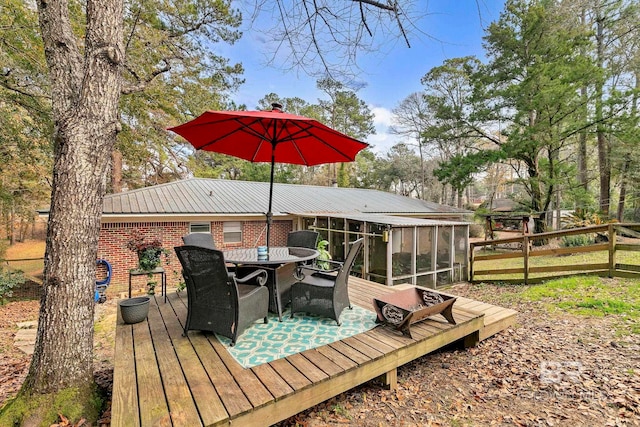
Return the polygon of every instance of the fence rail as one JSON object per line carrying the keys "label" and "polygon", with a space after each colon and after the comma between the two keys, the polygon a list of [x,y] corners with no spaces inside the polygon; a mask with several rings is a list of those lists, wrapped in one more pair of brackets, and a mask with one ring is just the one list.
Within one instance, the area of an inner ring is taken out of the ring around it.
{"label": "fence rail", "polygon": [[41,280],[44,264],[44,257],[34,257],[30,258],[0,259],[0,268],[6,267],[7,269],[17,271],[22,271],[26,279],[39,285],[42,285],[42,278]]}
{"label": "fence rail", "polygon": [[[470,243],[469,277],[471,282],[514,282],[526,284],[563,276],[586,273],[612,277],[640,277],[640,257],[632,257],[632,264],[625,258],[624,262],[616,262],[617,255],[640,252],[640,223],[612,223],[608,224],[506,238]],[[573,263],[565,262],[558,265],[531,266],[531,262],[538,257],[546,257],[545,259],[564,257],[569,260],[571,255],[588,255],[597,252],[605,252],[608,256],[605,262],[579,262]],[[536,243],[555,241],[567,236],[598,236],[595,243],[571,247],[543,247],[535,250]],[[477,263],[500,260],[512,260],[522,259],[521,266],[506,265],[498,267],[492,264],[491,268],[479,269]],[[490,247],[495,248],[507,244],[517,244],[518,249],[510,252],[487,254],[478,253],[477,249]],[[521,277],[504,279],[492,277],[477,278],[480,276],[500,276],[502,275],[521,275]],[[531,277],[531,273],[567,273],[562,274]],[[620,237],[631,241],[619,242]]]}

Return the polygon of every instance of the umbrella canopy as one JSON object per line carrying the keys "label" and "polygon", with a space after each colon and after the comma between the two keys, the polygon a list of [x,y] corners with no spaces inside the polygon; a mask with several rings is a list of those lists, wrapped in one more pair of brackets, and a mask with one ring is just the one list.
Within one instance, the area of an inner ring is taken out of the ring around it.
{"label": "umbrella canopy", "polygon": [[271,162],[269,205],[267,213],[267,247],[270,242],[271,213],[273,194],[274,168],[275,162],[311,166],[325,163],[350,162],[354,160],[357,153],[369,145],[330,128],[314,119],[290,114],[282,112],[278,104],[273,104],[272,111],[208,111],[193,120],[169,129],[183,137],[197,149],[227,154],[253,162]]}

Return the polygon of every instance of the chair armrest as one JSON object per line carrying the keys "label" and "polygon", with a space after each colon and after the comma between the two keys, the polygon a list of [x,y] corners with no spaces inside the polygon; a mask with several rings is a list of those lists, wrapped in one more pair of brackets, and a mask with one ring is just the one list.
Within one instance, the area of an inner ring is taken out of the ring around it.
{"label": "chair armrest", "polygon": [[318,262],[329,264],[330,268],[328,269],[323,269],[313,265],[308,265],[300,266],[305,270],[311,270],[315,272],[321,272],[319,273],[326,272],[333,272],[337,271],[341,269],[344,263],[343,262],[328,260],[322,260]]}
{"label": "chair armrest", "polygon": [[251,272],[245,276],[241,278],[235,276],[236,282],[241,283],[245,283],[251,280],[255,279],[258,285],[263,286],[267,283],[268,274],[266,270],[262,269],[258,269]]}
{"label": "chair armrest", "polygon": [[312,276],[328,280],[336,281],[337,273],[334,271],[320,270],[322,271],[314,272]]}
{"label": "chair armrest", "polygon": [[312,276],[321,277],[330,280],[335,280],[339,268],[328,270],[319,269],[314,267],[306,266],[299,266],[296,270],[294,274],[295,278],[299,281],[304,281],[306,276]]}

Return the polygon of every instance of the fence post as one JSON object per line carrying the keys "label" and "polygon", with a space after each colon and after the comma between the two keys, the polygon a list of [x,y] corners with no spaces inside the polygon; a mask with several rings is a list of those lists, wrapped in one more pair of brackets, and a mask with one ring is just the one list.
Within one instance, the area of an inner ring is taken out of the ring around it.
{"label": "fence post", "polygon": [[609,247],[609,260],[608,277],[611,278],[614,276],[615,268],[615,256],[616,236],[616,232],[614,224],[610,223],[608,227]]}
{"label": "fence post", "polygon": [[528,284],[529,266],[529,237],[530,236],[527,235],[523,236],[523,254],[524,284],[526,285]]}
{"label": "fence post", "polygon": [[470,247],[469,262],[469,282],[473,282],[473,266],[475,255],[475,245],[471,242],[469,246]]}

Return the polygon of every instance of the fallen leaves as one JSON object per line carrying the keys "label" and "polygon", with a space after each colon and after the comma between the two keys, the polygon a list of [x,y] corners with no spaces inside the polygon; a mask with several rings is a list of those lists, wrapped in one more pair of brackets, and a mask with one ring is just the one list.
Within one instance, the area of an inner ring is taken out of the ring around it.
{"label": "fallen leaves", "polygon": [[74,424],[75,423],[70,422],[70,420],[62,414],[58,414],[60,421],[61,422],[53,424],[49,427],[81,427],[85,425],[86,421],[83,417],[78,422]]}
{"label": "fallen leaves", "polygon": [[[476,347],[462,351],[440,351],[414,361],[398,369],[398,390],[389,391],[369,382],[332,400],[333,404],[346,409],[345,402],[353,404],[346,414],[354,426],[490,426],[495,425],[536,426],[599,425],[631,427],[640,425],[640,335],[615,336],[615,319],[607,318],[587,319],[558,311],[551,314],[539,303],[518,303],[509,307],[518,310],[518,325],[482,342]],[[450,292],[491,303],[510,306],[500,301],[501,293],[518,291],[504,287],[485,285],[480,292],[470,285]],[[339,423],[322,404],[314,408],[314,413],[304,412],[295,416],[297,421],[303,420],[311,427],[342,424],[344,412]],[[288,420],[278,424],[282,427],[296,425]]]}

